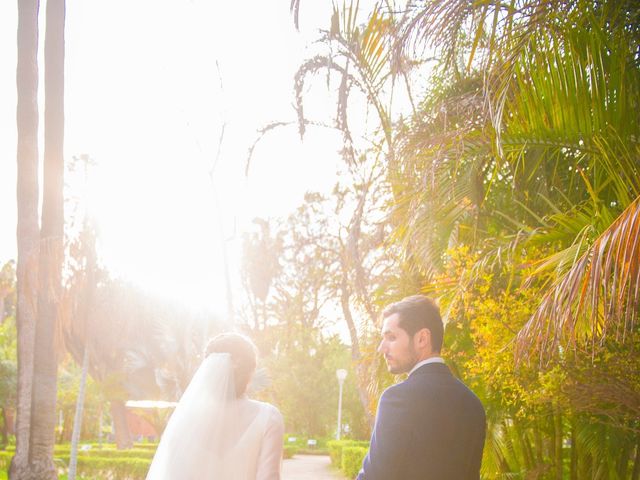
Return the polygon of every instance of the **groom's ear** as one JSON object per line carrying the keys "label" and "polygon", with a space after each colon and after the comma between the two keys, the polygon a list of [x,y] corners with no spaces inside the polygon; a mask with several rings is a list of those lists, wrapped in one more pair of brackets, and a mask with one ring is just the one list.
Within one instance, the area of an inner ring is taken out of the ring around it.
{"label": "groom's ear", "polygon": [[429,329],[425,327],[421,329],[415,334],[416,340],[416,346],[422,350],[427,350],[432,351],[431,333]]}

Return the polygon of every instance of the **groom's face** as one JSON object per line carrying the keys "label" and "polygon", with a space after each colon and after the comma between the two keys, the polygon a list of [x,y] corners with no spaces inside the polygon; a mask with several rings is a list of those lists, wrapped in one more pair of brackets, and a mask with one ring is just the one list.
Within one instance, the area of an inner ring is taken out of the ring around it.
{"label": "groom's face", "polygon": [[397,374],[409,372],[418,361],[418,356],[414,344],[413,338],[403,329],[399,325],[400,315],[396,313],[385,318],[382,329],[382,339],[377,351],[384,355],[388,368],[391,373]]}

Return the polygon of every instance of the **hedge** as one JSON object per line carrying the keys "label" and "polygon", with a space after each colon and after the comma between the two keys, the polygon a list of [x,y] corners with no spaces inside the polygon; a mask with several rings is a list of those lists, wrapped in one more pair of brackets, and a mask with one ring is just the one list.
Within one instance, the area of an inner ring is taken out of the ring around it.
{"label": "hedge", "polygon": [[342,449],[342,455],[341,470],[347,477],[352,479],[356,477],[362,466],[363,460],[367,453],[368,448],[360,446],[344,446]]}
{"label": "hedge", "polygon": [[292,458],[299,450],[297,446],[295,445],[284,445],[283,450],[283,458],[286,459]]}
{"label": "hedge", "polygon": [[[155,454],[155,451],[148,449],[133,448],[128,450],[104,449],[98,449],[82,450],[78,451],[78,457],[91,457],[114,458],[131,458],[152,459]],[[68,451],[65,454],[70,455]]]}
{"label": "hedge", "polygon": [[342,464],[342,452],[344,447],[360,447],[368,449],[369,445],[369,441],[345,440],[332,440],[327,443],[328,450],[332,465],[341,470]]}
{"label": "hedge", "polygon": [[[144,480],[151,463],[151,458],[132,458],[110,457],[94,457],[83,455],[79,455],[78,460],[78,472],[82,477],[102,479],[108,478],[111,480]],[[8,471],[9,465],[14,452],[4,451],[0,451],[0,471]],[[54,462],[60,470],[67,471],[70,455],[55,455]]]}
{"label": "hedge", "polygon": [[[144,480],[146,476],[151,463],[151,459],[131,458],[118,458],[90,457],[78,456],[78,474],[85,477],[115,480]],[[55,457],[54,461],[63,463],[66,470],[69,460],[68,456]]]}
{"label": "hedge", "polygon": [[14,453],[15,452],[7,451],[0,451],[0,471],[8,471],[9,469],[11,458],[13,457]]}
{"label": "hedge", "polygon": [[[89,445],[92,450],[96,450],[100,451],[105,450],[117,450],[116,444],[104,442],[102,443],[91,442],[89,443],[81,443],[80,447]],[[133,450],[150,450],[154,451],[158,448],[158,443],[139,443],[137,442],[133,444]],[[71,451],[71,443],[54,444],[54,453],[58,452],[62,453]],[[11,452],[15,451],[15,444],[6,445],[5,450]],[[132,450],[131,448],[126,450]],[[124,449],[119,451],[125,451]]]}
{"label": "hedge", "polygon": [[[293,446],[297,447],[296,453],[302,454],[319,455],[328,455],[327,443],[331,440],[326,438],[310,437],[295,434],[285,433],[283,437],[284,446]],[[308,445],[308,440],[313,439],[316,441],[316,445]],[[296,440],[292,442],[288,439],[292,437],[296,439]]]}

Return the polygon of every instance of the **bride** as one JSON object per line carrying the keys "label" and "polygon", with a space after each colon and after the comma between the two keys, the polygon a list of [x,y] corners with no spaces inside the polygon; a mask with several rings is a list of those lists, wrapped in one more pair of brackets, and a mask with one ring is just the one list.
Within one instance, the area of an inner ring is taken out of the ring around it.
{"label": "bride", "polygon": [[146,478],[148,480],[279,480],[283,446],[284,423],[280,411],[270,404],[249,399],[245,392],[256,367],[257,349],[247,337],[234,333],[224,333],[213,338],[207,346],[204,360],[197,370],[179,402],[166,427]]}

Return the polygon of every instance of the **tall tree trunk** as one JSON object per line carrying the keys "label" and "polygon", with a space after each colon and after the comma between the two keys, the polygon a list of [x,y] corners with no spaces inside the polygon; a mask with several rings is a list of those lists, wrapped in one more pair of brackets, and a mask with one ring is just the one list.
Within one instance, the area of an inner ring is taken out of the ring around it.
{"label": "tall tree trunk", "polygon": [[121,400],[111,400],[111,415],[114,423],[116,447],[121,450],[124,449],[130,449],[133,445],[133,441],[128,427],[126,415],[126,408],[124,402]]}
{"label": "tall tree trunk", "polygon": [[57,474],[53,459],[53,448],[55,443],[57,359],[55,347],[56,326],[61,298],[61,274],[63,254],[63,226],[64,222],[63,193],[64,159],[63,155],[64,135],[64,44],[65,0],[48,0],[47,6],[45,42],[45,124],[44,147],[43,202],[42,210],[39,276],[38,319],[36,330],[34,365],[34,380],[32,400],[31,425],[29,456],[33,478],[40,480],[57,479]]}
{"label": "tall tree trunk", "polygon": [[39,241],[38,205],[39,201],[38,168],[38,126],[39,120],[37,94],[38,88],[38,64],[37,60],[38,40],[38,22],[39,0],[20,0],[18,4],[18,18],[17,41],[18,50],[16,79],[17,85],[17,243],[17,310],[16,314],[17,336],[18,382],[16,421],[16,452],[11,462],[8,476],[13,480],[20,480],[28,478],[29,442],[34,346],[37,303]]}
{"label": "tall tree trunk", "polygon": [[357,379],[356,383],[360,401],[363,407],[370,428],[373,427],[374,418],[370,410],[370,405],[368,391],[366,387],[366,383],[368,378],[366,366],[362,362],[362,357],[359,346],[359,340],[356,327],[350,310],[349,301],[350,297],[346,277],[346,273],[343,273],[341,292],[341,305],[344,317],[348,327],[351,343],[351,353],[352,359],[356,366],[356,371]]}

